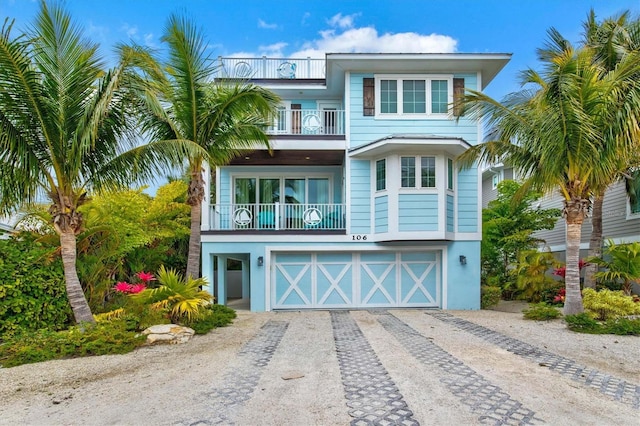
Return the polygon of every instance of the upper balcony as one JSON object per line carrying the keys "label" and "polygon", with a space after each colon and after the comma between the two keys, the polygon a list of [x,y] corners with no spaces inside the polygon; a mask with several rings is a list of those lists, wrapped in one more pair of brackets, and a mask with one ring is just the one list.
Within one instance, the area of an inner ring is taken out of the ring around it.
{"label": "upper balcony", "polygon": [[320,82],[324,82],[326,75],[325,59],[298,58],[270,58],[264,57],[258,58],[218,57],[217,62],[218,67],[214,78],[225,78],[255,80],[315,80]]}

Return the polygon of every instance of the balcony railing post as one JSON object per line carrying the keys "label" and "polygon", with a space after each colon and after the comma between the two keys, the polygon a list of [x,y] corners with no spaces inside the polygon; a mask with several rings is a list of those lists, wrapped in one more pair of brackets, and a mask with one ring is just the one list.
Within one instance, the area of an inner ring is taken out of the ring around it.
{"label": "balcony railing post", "polygon": [[280,229],[281,214],[280,209],[280,204],[281,203],[277,202],[275,204],[274,210],[275,209],[274,215],[275,217],[275,229],[278,230]]}
{"label": "balcony railing post", "polygon": [[268,57],[264,56],[262,58],[262,78],[264,79],[268,78],[267,73],[267,58]]}

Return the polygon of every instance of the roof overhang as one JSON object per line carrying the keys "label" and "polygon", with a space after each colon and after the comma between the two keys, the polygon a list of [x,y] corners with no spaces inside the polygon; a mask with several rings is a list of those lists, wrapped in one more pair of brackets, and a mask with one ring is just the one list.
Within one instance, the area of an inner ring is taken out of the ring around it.
{"label": "roof overhang", "polygon": [[349,156],[356,158],[374,158],[384,156],[390,154],[412,154],[444,152],[454,156],[458,156],[472,146],[462,138],[445,137],[434,135],[418,135],[402,134],[400,135],[392,135],[349,150]]}
{"label": "roof overhang", "polygon": [[[327,76],[340,75],[347,71],[353,72],[376,73],[475,73],[480,72],[482,76],[482,85],[481,90],[485,88],[510,60],[512,55],[507,53],[364,53],[326,53]],[[329,80],[328,86],[332,84]]]}

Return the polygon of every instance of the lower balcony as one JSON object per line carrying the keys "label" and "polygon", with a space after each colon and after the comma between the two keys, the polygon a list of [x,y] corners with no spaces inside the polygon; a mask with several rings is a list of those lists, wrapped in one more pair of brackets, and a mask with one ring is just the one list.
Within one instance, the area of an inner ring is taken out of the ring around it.
{"label": "lower balcony", "polygon": [[255,204],[218,204],[210,206],[209,226],[211,231],[260,231],[269,232],[282,231],[294,233],[302,232],[325,231],[329,233],[342,233],[346,230],[345,211],[345,204],[291,204],[279,203],[267,204],[257,203]]}

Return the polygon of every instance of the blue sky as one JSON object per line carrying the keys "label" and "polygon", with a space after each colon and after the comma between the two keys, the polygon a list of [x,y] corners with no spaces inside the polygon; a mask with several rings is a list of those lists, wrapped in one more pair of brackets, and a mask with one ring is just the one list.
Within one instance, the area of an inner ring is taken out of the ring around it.
{"label": "blue sky", "polygon": [[[160,38],[168,16],[172,13],[185,14],[196,22],[208,39],[213,56],[279,56],[286,57],[311,56],[322,57],[325,52],[475,52],[513,53],[512,61],[486,90],[492,96],[498,98],[518,89],[517,78],[518,72],[528,67],[537,68],[535,49],[543,44],[548,27],[556,27],[568,40],[576,41],[580,39],[583,21],[591,7],[601,19],[628,9],[640,14],[640,0],[443,0],[343,1],[239,0],[67,0],[62,3],[92,40],[101,44],[103,54],[108,57],[115,43],[131,40],[155,47],[161,47]],[[36,0],[0,0],[0,17],[15,18],[18,30],[31,22],[39,6]]]}

